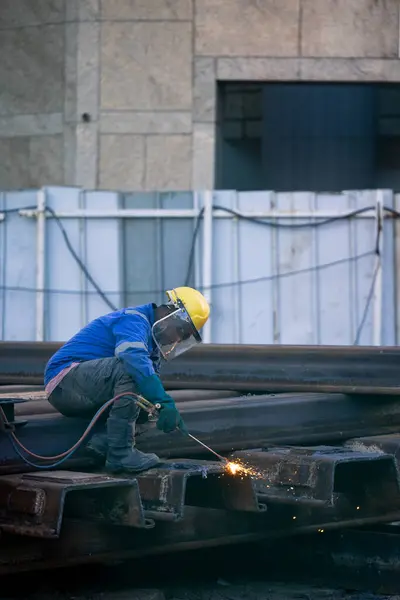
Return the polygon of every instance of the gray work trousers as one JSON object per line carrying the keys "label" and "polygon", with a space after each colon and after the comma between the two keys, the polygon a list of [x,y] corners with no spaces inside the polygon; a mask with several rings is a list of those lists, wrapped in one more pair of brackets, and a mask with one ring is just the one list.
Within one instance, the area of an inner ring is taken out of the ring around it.
{"label": "gray work trousers", "polygon": [[[115,396],[127,392],[137,393],[137,389],[132,378],[125,369],[121,359],[114,357],[110,357],[82,362],[71,370],[61,381],[49,396],[49,402],[57,411],[67,417],[91,418],[102,405]],[[111,408],[107,409],[101,421],[105,420],[111,409],[114,417],[125,419],[131,422],[137,419],[140,411],[131,396],[127,396],[113,404]],[[146,412],[143,419],[146,420]],[[143,422],[142,414],[140,421]]]}

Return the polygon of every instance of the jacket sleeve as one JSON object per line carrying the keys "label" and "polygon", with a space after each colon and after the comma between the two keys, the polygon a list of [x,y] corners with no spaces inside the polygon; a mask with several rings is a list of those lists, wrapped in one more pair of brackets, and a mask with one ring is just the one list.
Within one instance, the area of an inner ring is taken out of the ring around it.
{"label": "jacket sleeve", "polygon": [[122,316],[113,327],[113,333],[115,337],[115,355],[122,360],[127,371],[133,378],[140,394],[153,403],[169,403],[169,397],[166,393],[160,379],[155,371],[153,362],[149,353],[148,342],[151,332],[150,325],[146,319],[139,315],[133,314],[127,314]]}

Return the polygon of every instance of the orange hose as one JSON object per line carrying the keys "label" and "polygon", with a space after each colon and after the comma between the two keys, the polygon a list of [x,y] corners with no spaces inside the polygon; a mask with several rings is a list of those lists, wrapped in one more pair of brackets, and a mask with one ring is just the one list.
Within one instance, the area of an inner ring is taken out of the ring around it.
{"label": "orange hose", "polygon": [[[126,392],[118,395],[107,401],[101,408],[97,416],[89,425],[85,431],[75,444],[71,448],[64,452],[53,456],[41,456],[27,449],[18,439],[12,430],[10,434],[19,447],[32,457],[41,460],[57,460],[63,458],[68,454],[76,449],[90,432],[103,412],[114,402],[120,398],[129,395],[140,399],[139,395],[132,392]],[[0,413],[6,425],[10,425],[10,424],[1,405],[0,406]]]}

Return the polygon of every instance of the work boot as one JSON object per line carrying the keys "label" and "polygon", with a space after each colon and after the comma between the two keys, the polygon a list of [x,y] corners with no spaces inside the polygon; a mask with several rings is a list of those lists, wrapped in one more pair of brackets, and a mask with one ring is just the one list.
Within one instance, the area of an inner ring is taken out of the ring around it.
{"label": "work boot", "polygon": [[108,448],[108,442],[107,433],[97,433],[99,434],[94,434],[86,446],[86,450],[95,460],[100,461],[104,463],[106,459]]}
{"label": "work boot", "polygon": [[[97,433],[93,435],[86,446],[87,451],[94,459],[104,463],[106,459],[108,448],[108,439],[107,432],[105,431],[102,433]],[[117,412],[114,417],[127,419],[131,421],[133,420],[137,412],[136,407],[130,396],[124,396],[113,403],[111,408],[111,412]]]}
{"label": "work boot", "polygon": [[133,444],[134,439],[133,428],[133,424],[126,420],[110,416],[107,421],[108,449],[105,467],[107,471],[114,473],[118,473],[122,471],[133,473],[137,473],[152,468],[161,462],[158,456],[154,454],[146,454],[136,449]]}
{"label": "work boot", "polygon": [[104,462],[106,458],[108,447],[108,442],[107,433],[99,433],[93,435],[86,447],[87,452],[96,460]]}

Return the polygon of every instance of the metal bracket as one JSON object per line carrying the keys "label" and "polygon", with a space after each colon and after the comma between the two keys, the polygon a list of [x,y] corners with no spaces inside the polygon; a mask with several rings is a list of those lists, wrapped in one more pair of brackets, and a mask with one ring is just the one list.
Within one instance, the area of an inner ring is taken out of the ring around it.
{"label": "metal bracket", "polygon": [[161,467],[149,470],[137,477],[141,497],[146,516],[150,517],[156,520],[174,521],[183,518],[185,506],[189,506],[251,512],[263,512],[267,508],[259,502],[250,477],[242,477],[230,475],[221,463],[208,461],[195,461],[177,459],[173,461],[166,461]]}
{"label": "metal bracket", "polygon": [[25,425],[28,421],[16,421],[15,416],[15,404],[25,403],[27,400],[10,397],[0,397],[0,405],[4,412],[7,422],[7,424],[3,418],[0,412],[0,431],[4,433],[8,433],[15,430],[18,427]]}
{"label": "metal bracket", "polygon": [[59,538],[63,517],[100,522],[128,527],[149,528],[154,527],[154,521],[145,518],[136,479],[116,478],[97,473],[86,473],[62,471],[51,471],[44,473],[36,473],[0,476],[0,530],[21,535],[44,538]]}
{"label": "metal bracket", "polygon": [[40,212],[38,209],[22,209],[18,211],[19,215],[24,217],[31,218],[37,218]]}

